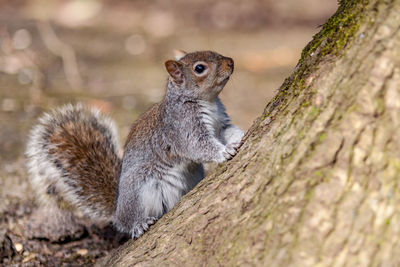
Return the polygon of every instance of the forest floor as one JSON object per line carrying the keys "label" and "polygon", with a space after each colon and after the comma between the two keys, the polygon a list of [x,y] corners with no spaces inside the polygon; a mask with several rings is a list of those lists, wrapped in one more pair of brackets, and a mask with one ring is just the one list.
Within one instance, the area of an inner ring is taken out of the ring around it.
{"label": "forest floor", "polygon": [[68,102],[80,102],[99,107],[115,119],[119,127],[121,140],[126,136],[131,122],[141,113],[163,96],[166,78],[163,63],[173,56],[172,49],[197,50],[213,50],[235,59],[235,73],[221,95],[234,122],[246,130],[261,112],[283,81],[294,69],[302,49],[336,8],[336,1],[301,0],[297,1],[245,1],[245,5],[237,1],[173,1],[156,1],[152,4],[147,1],[97,1],[25,0],[11,1],[0,0],[0,265],[31,266],[88,266],[123,242],[109,227],[102,229],[90,225],[81,236],[60,242],[50,242],[44,239],[28,239],[25,234],[26,224],[36,207],[34,195],[29,185],[25,163],[24,150],[29,130],[43,111]]}

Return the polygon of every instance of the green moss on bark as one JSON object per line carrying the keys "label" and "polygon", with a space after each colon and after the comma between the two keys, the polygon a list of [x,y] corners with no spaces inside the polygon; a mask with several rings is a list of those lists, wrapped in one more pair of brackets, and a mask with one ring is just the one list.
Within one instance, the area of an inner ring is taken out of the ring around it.
{"label": "green moss on bark", "polygon": [[[318,63],[330,57],[335,57],[342,56],[346,46],[355,40],[358,31],[367,18],[365,15],[365,7],[369,4],[369,0],[350,0],[346,1],[342,0],[337,11],[323,26],[322,30],[314,36],[312,41],[303,49],[301,56],[294,73],[290,77],[286,79],[273,99],[267,106],[263,114],[258,121],[261,122],[266,118],[271,116],[272,112],[277,113],[285,107],[293,95],[298,95],[311,85],[313,79],[307,80],[311,73],[315,73]],[[303,101],[304,103],[298,112],[308,112],[314,92],[308,92],[306,97]]]}
{"label": "green moss on bark", "polygon": [[337,56],[341,54],[347,44],[354,39],[356,33],[364,22],[366,17],[365,16],[364,10],[369,1],[367,0],[358,0],[344,1],[342,0],[337,11],[323,26],[322,30],[314,36],[312,41],[304,48],[299,62],[300,64],[311,55],[317,51],[322,57],[328,54]]}

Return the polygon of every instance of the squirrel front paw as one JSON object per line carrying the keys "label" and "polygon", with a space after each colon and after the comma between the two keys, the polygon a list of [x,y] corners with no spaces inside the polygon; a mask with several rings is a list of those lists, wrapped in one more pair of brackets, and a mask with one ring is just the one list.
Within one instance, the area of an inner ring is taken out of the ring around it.
{"label": "squirrel front paw", "polygon": [[220,158],[217,163],[221,163],[231,159],[236,155],[241,145],[241,142],[236,142],[238,143],[234,143],[228,144],[222,149]]}
{"label": "squirrel front paw", "polygon": [[244,133],[239,127],[235,126],[231,125],[233,126],[227,128],[223,133],[223,137],[225,141],[227,144],[231,143],[231,144],[235,143],[239,143],[241,142],[244,135]]}
{"label": "squirrel front paw", "polygon": [[132,239],[136,239],[140,237],[140,236],[144,234],[144,232],[148,230],[150,226],[154,224],[157,220],[157,218],[155,217],[149,217],[145,219],[144,222],[137,223],[132,227],[131,231],[131,235]]}

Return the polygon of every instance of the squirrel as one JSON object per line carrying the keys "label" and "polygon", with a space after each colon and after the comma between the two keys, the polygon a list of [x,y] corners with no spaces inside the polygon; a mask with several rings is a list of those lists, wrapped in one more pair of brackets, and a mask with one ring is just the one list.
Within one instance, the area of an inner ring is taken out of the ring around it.
{"label": "squirrel", "polygon": [[164,214],[174,207],[180,198],[200,182],[205,176],[203,163],[213,162],[221,163],[233,158],[240,146],[244,132],[238,127],[232,124],[223,104],[218,96],[234,71],[234,60],[211,51],[204,51],[189,53],[178,51],[174,60],[165,61],[165,66],[169,75],[165,94],[162,100],[139,117],[132,125],[122,154],[118,139],[117,129],[113,121],[96,109],[87,107],[81,104],[67,105],[44,115],[30,133],[26,151],[28,172],[32,186],[41,201],[41,205],[50,206],[52,211],[57,210],[70,213],[77,217],[84,216],[95,222],[111,222],[121,232],[129,234],[134,239],[139,237]]}

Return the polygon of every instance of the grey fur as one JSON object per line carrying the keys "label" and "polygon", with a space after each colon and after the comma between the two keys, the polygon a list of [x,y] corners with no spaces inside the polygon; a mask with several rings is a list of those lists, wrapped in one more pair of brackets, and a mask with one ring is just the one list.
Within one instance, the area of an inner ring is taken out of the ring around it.
{"label": "grey fur", "polygon": [[[99,179],[92,170],[98,166],[102,166],[102,162],[94,166],[88,166],[86,160],[80,161],[81,167],[87,172],[79,172],[71,161],[72,157],[81,158],[88,154],[92,156],[92,162],[101,160],[119,163],[120,146],[116,127],[113,121],[96,109],[90,109],[80,104],[74,105],[68,104],[42,116],[37,124],[30,133],[26,151],[28,172],[30,176],[30,181],[42,206],[47,206],[49,210],[66,206],[80,216],[84,215],[96,221],[109,221],[114,212],[115,202],[105,206],[102,202],[93,201],[98,195],[103,199],[108,198],[102,196],[107,192],[95,192],[85,191],[79,183],[94,183],[110,186],[114,183],[116,189],[116,178],[108,177],[104,174],[104,179]],[[81,155],[76,154],[68,155],[72,151],[67,148],[59,154],[54,152],[67,143],[78,148],[83,142],[77,143],[76,139],[92,139],[92,143],[101,141],[91,130],[94,126],[96,130],[96,134],[100,135],[106,141],[100,144],[114,159],[104,154],[104,159],[96,157],[96,153],[91,153],[84,146],[83,150],[90,153]],[[74,136],[68,139],[52,139],[56,135],[61,133],[68,136],[68,129],[84,129],[85,136]]]}
{"label": "grey fur", "polygon": [[[191,65],[181,67],[184,78],[182,83],[175,82],[174,77],[169,78],[166,95],[163,101],[147,112],[146,122],[151,121],[151,127],[147,129],[145,123],[138,134],[134,124],[123,160],[119,186],[115,223],[120,231],[131,233],[133,238],[137,238],[146,231],[149,225],[168,211],[190,190],[204,177],[203,162],[223,162],[233,157],[236,153],[244,132],[232,124],[226,112],[224,106],[217,96],[222,89],[226,82],[222,83],[219,88],[211,87],[218,92],[213,97],[202,93],[210,88],[201,88],[196,82],[191,70]],[[212,66],[211,81],[224,80],[232,73],[223,73],[222,78],[217,76],[219,66]],[[228,59],[214,53],[210,57],[217,62]],[[193,64],[199,60],[207,61],[207,57],[188,61]],[[185,60],[186,56],[179,61]]]}
{"label": "grey fur", "polygon": [[[121,167],[116,129],[113,122],[97,111],[87,109],[80,105],[74,106],[70,105],[45,115],[31,133],[27,148],[28,166],[32,183],[43,203],[57,206],[60,200],[67,203],[72,209],[90,217],[95,220],[112,220],[120,231],[128,233],[134,238],[138,238],[165,213],[172,209],[175,204],[204,177],[203,162],[223,162],[233,157],[237,152],[244,132],[232,124],[218,95],[222,90],[233,71],[233,60],[209,51],[188,53],[177,61],[167,61],[166,66],[170,76],[168,80],[166,94],[162,101],[145,113],[133,124],[126,145]],[[195,73],[194,66],[205,63],[206,72],[199,74]],[[90,137],[96,135],[95,139],[92,145]]]}

